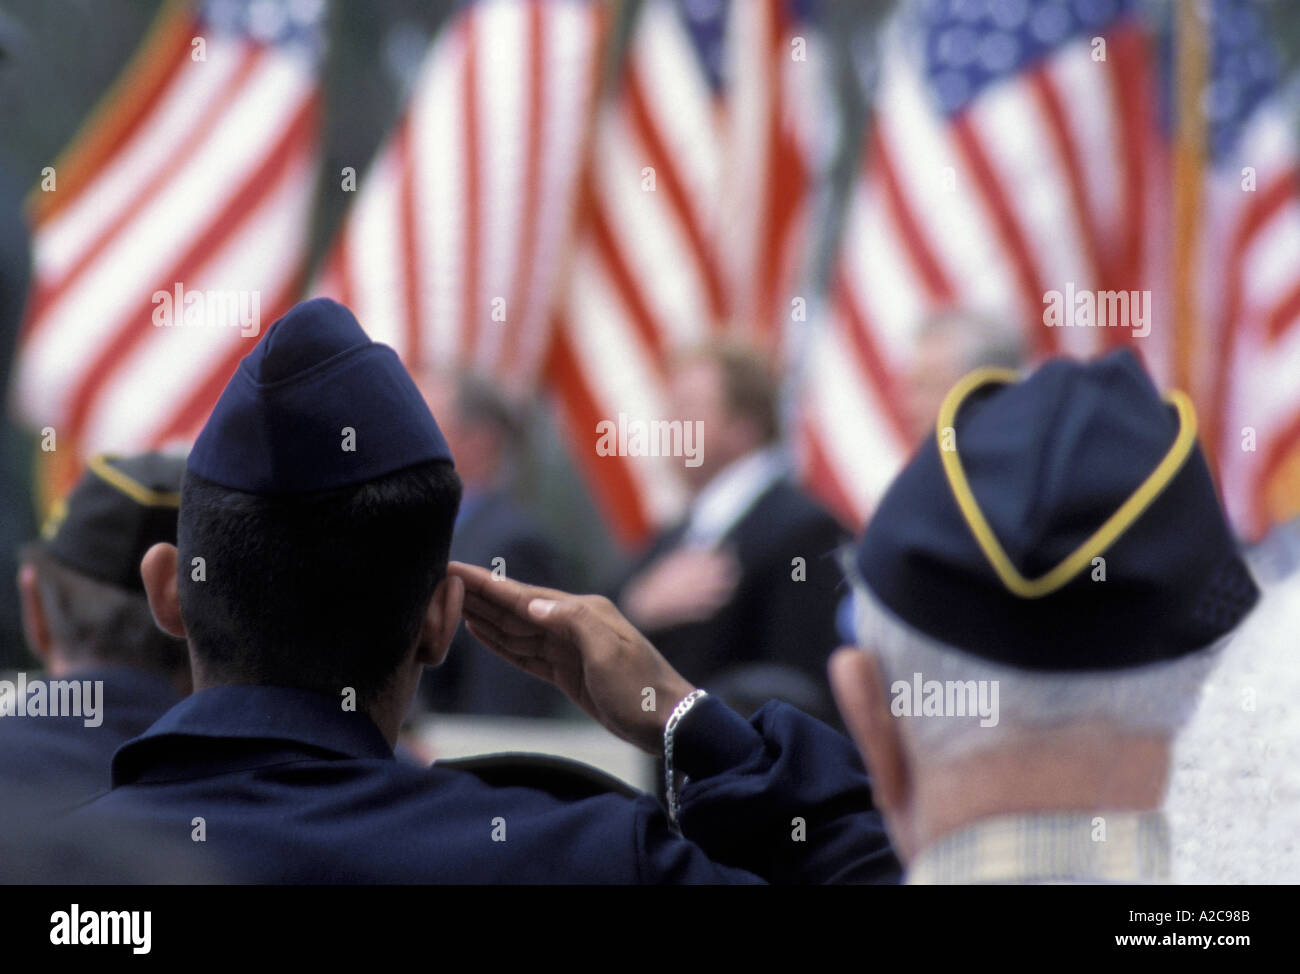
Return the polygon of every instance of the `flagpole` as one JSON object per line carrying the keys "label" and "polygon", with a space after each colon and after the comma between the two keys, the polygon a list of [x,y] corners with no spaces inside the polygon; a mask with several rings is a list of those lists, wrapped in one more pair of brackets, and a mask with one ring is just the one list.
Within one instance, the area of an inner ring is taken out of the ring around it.
{"label": "flagpole", "polygon": [[[1175,386],[1186,391],[1198,405],[1203,403],[1198,371],[1202,350],[1196,291],[1199,234],[1202,212],[1207,128],[1202,103],[1207,77],[1206,26],[1199,13],[1197,0],[1174,0],[1176,15],[1176,136],[1173,161],[1174,179],[1173,378]],[[1211,454],[1211,470],[1216,443],[1207,442],[1203,445]]]}

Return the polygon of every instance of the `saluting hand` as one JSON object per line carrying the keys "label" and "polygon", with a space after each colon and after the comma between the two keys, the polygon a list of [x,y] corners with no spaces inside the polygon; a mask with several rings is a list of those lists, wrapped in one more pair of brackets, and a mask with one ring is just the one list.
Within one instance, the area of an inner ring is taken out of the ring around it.
{"label": "saluting hand", "polygon": [[662,752],[663,729],[674,705],[694,689],[604,596],[575,595],[552,589],[527,585],[463,563],[450,562],[449,573],[464,580],[464,614],[468,629],[481,643],[516,666],[559,687],[576,704],[613,734],[655,755]]}

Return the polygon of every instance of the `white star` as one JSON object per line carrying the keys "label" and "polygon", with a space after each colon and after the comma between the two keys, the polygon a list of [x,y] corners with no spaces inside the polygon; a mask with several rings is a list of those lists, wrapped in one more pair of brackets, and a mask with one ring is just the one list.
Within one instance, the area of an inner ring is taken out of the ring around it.
{"label": "white star", "polygon": [[1037,8],[1031,19],[1031,31],[1038,40],[1045,44],[1051,44],[1063,38],[1070,28],[1071,20],[1069,13],[1060,3],[1053,2]]}
{"label": "white star", "polygon": [[976,56],[977,36],[971,29],[963,27],[955,27],[943,31],[937,39],[936,52],[941,62],[948,67],[961,68],[970,64]]}
{"label": "white star", "polygon": [[996,25],[1005,30],[1012,30],[1020,28],[1026,21],[1029,13],[1027,0],[991,0],[990,13]]}
{"label": "white star", "polygon": [[1019,54],[1019,45],[1014,35],[995,31],[987,34],[979,43],[979,63],[988,71],[996,74],[1006,72],[1014,65]]}
{"label": "white star", "polygon": [[254,38],[263,42],[272,42],[278,38],[286,26],[288,19],[286,7],[275,0],[255,0],[248,8],[248,20],[249,32]]}
{"label": "white star", "polygon": [[311,26],[317,24],[321,19],[324,8],[324,0],[289,0],[289,17],[294,23],[305,26]]}
{"label": "white star", "polygon": [[984,0],[952,0],[951,12],[954,18],[973,23],[979,21],[984,14]]}

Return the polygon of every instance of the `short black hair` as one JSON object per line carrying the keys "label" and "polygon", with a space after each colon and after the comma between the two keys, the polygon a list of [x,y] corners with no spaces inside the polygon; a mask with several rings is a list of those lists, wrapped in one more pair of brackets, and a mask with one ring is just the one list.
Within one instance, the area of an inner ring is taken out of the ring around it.
{"label": "short black hair", "polygon": [[452,532],[461,497],[461,481],[449,461],[426,462],[357,486],[279,498],[254,495],[216,485],[188,471],[184,477],[178,530],[180,607],[194,655],[208,676],[224,682],[295,687],[336,696],[352,687],[360,703],[371,703],[388,684],[403,657],[415,643],[432,593],[445,574]]}
{"label": "short black hair", "polygon": [[188,673],[189,660],[185,642],[162,631],[155,623],[145,595],[88,576],[66,565],[53,556],[46,543],[38,541],[23,547],[19,559],[35,569],[36,587],[51,635],[67,662],[82,666],[94,664],[128,666],[153,672],[166,678]]}

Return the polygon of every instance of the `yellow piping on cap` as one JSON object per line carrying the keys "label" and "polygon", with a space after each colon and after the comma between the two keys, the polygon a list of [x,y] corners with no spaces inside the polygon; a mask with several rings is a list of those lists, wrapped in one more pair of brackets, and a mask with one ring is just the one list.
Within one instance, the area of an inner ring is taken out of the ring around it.
{"label": "yellow piping on cap", "polygon": [[975,390],[991,383],[1010,383],[1020,378],[1016,371],[1002,368],[984,368],[975,370],[957,382],[947,395],[940,409],[936,427],[936,436],[945,473],[950,487],[967,524],[994,571],[1007,589],[1021,598],[1040,598],[1063,587],[1091,565],[1093,559],[1113,545],[1170,483],[1191,452],[1196,440],[1197,420],[1192,402],[1182,391],[1172,390],[1166,399],[1178,410],[1179,431],[1169,450],[1152,472],[1124,503],[1080,546],[1046,574],[1034,579],[1026,579],[1010,560],[981,511],[969,485],[954,442],[952,450],[943,449],[943,430],[954,426],[955,417],[963,401]]}
{"label": "yellow piping on cap", "polygon": [[67,507],[65,499],[59,498],[52,506],[41,528],[41,535],[44,540],[51,540],[57,533],[59,528],[66,517]]}
{"label": "yellow piping on cap", "polygon": [[157,491],[142,484],[121,471],[109,465],[108,461],[117,457],[107,454],[94,456],[89,462],[89,469],[107,483],[143,506],[180,508],[180,493],[172,491]]}

